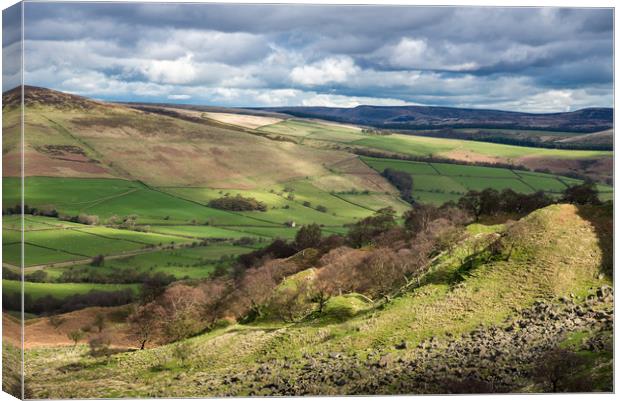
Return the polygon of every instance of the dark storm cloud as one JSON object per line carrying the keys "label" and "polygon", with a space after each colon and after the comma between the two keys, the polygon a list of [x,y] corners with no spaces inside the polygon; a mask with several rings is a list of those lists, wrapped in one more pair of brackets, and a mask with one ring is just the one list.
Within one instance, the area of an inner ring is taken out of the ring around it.
{"label": "dark storm cloud", "polygon": [[611,105],[612,91],[613,16],[611,9],[348,6],[192,4],[64,3],[26,3],[26,78],[34,83],[102,98],[145,98],[160,100],[170,97],[195,102],[243,105],[274,104],[332,104],[353,105],[362,102],[389,104],[412,102],[475,107],[522,108],[537,111]]}

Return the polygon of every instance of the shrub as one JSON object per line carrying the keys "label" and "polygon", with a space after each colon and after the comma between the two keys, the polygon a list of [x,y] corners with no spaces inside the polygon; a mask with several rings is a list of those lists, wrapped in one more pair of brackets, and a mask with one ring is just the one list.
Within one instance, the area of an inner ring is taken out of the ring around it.
{"label": "shrub", "polygon": [[273,291],[269,302],[268,309],[278,318],[285,322],[295,322],[300,320],[313,311],[314,307],[311,301],[312,297],[312,281],[314,268],[309,270],[301,272],[287,279],[277,288]]}
{"label": "shrub", "polygon": [[377,211],[374,215],[365,218],[352,225],[347,236],[350,243],[355,247],[360,247],[369,244],[376,237],[380,234],[388,230],[396,225],[395,212],[393,208],[389,207]]}
{"label": "shrub", "polygon": [[94,337],[89,340],[88,345],[89,343],[90,352],[91,356],[95,357],[100,356],[110,356],[110,351],[111,339],[106,335],[102,334]]}
{"label": "shrub", "polygon": [[74,342],[74,346],[77,346],[77,343],[82,339],[85,337],[85,333],[81,330],[76,330],[69,332],[67,335],[70,340]]}
{"label": "shrub", "polygon": [[267,247],[238,256],[238,261],[243,267],[248,268],[259,265],[267,258],[285,258],[291,256],[297,252],[296,248],[285,241],[280,239],[276,239]]}
{"label": "shrub", "polygon": [[97,225],[99,222],[99,217],[95,215],[80,214],[77,219],[77,222],[82,224],[91,225]]}
{"label": "shrub", "polygon": [[185,364],[187,360],[191,355],[192,351],[192,349],[189,343],[185,342],[181,342],[177,344],[176,344],[173,350],[173,354],[176,359],[180,361],[181,366],[185,366]]}
{"label": "shrub", "polygon": [[93,326],[97,328],[99,333],[101,333],[105,327],[106,325],[106,321],[105,317],[103,313],[97,313],[94,319]]}
{"label": "shrub", "polygon": [[542,355],[534,369],[533,376],[535,380],[542,385],[545,392],[575,392],[592,391],[587,388],[590,384],[579,381],[578,372],[587,361],[584,357],[572,351],[559,348],[549,351]]}
{"label": "shrub", "polygon": [[101,255],[101,254],[92,258],[90,265],[96,267],[100,267],[104,265],[104,261],[105,261],[104,255]]}
{"label": "shrub", "polygon": [[598,197],[598,192],[593,182],[587,182],[580,185],[576,185],[565,189],[563,193],[562,201],[564,202],[581,205],[587,205],[585,204],[595,205],[599,205],[601,202]]}
{"label": "shrub", "polygon": [[208,206],[214,208],[225,210],[236,211],[251,211],[255,210],[260,211],[267,211],[267,206],[262,202],[256,200],[256,199],[248,197],[244,197],[238,194],[235,197],[226,196],[216,199],[209,201]]}
{"label": "shrub", "polygon": [[322,237],[321,229],[319,225],[315,223],[315,224],[306,225],[301,227],[296,234],[295,241],[295,245],[298,250],[302,250],[308,248],[313,248],[318,247],[321,241]]}
{"label": "shrub", "polygon": [[323,311],[324,316],[332,317],[338,320],[346,320],[355,316],[360,312],[368,308],[371,304],[367,299],[359,294],[353,293],[332,297],[327,302]]}

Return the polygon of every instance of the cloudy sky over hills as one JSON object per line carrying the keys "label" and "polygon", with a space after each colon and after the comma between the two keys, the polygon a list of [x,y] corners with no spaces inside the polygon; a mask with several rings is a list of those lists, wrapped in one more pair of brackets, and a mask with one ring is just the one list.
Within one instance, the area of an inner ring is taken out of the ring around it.
{"label": "cloudy sky over hills", "polygon": [[[613,102],[613,15],[610,9],[457,8],[345,6],[128,4],[97,4],[27,3],[25,13],[25,82],[107,100],[178,102],[240,106],[316,105],[334,106],[424,104],[462,107],[493,108],[539,112],[572,110],[594,106],[612,107]],[[5,51],[16,44],[5,38]]]}

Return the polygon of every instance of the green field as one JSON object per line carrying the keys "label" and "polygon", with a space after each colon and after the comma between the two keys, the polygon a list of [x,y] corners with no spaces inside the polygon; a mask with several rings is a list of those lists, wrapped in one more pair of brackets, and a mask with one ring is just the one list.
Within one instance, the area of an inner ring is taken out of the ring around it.
{"label": "green field", "polygon": [[170,250],[163,250],[115,259],[106,260],[103,266],[96,267],[88,265],[65,267],[53,267],[46,269],[49,279],[55,280],[65,271],[73,269],[82,269],[95,270],[103,275],[121,271],[143,272],[152,274],[159,272],[172,275],[178,279],[189,278],[194,279],[208,277],[213,271],[217,262],[224,256],[234,256],[252,251],[250,248],[228,244],[208,244],[210,245]]}
{"label": "green field", "polygon": [[[136,182],[115,179],[28,177],[25,183],[25,203],[32,207],[54,207],[62,214],[74,216],[81,213],[99,216],[102,223],[114,215],[120,217],[136,215],[139,223],[149,223],[161,221],[184,223],[195,221],[228,224],[256,224],[255,220],[235,213],[209,208],[200,204],[149,188]],[[18,178],[4,178],[3,183],[4,187],[16,185]],[[4,198],[4,203],[10,205],[18,203],[20,199]]]}
{"label": "green field", "polygon": [[[159,226],[151,226],[151,232],[173,235],[196,239],[237,239],[248,236],[255,237],[258,235],[249,235],[241,231],[234,229],[240,226],[232,226],[229,230],[229,228],[217,226],[197,225],[180,226],[168,225],[163,225]],[[280,227],[272,227],[275,228],[280,229]]]}
{"label": "green field", "polygon": [[[140,183],[111,179],[100,179],[29,177],[26,181],[26,196],[29,207],[57,209],[61,215],[72,216],[83,214],[99,216],[99,225],[92,226],[64,221],[54,218],[28,215],[24,218],[26,255],[25,266],[53,264],[91,258],[99,254],[117,257],[127,253],[153,252],[157,246],[180,245],[207,239],[234,240],[246,237],[252,237],[264,244],[275,238],[293,239],[300,225],[315,223],[322,224],[326,235],[347,231],[342,226],[369,215],[384,205],[379,201],[392,202],[403,210],[407,207],[393,196],[381,194],[367,206],[363,200],[371,200],[370,195],[360,195],[359,202],[323,190],[314,185],[311,179],[302,179],[264,189],[250,190],[223,190],[207,188],[149,188]],[[256,198],[268,206],[266,212],[230,212],[206,207],[209,200],[224,196],[237,194]],[[4,227],[5,261],[19,266],[21,251],[19,243],[21,239],[20,229],[22,222],[18,216],[6,216]],[[102,226],[115,216],[119,219],[135,215],[136,222],[143,232]],[[16,179],[6,179],[4,185],[16,183]],[[188,274],[193,276],[204,274],[204,270]],[[318,211],[319,206],[327,207],[326,211]],[[9,198],[5,203],[10,205],[14,200]],[[286,226],[294,221],[296,228]]]}
{"label": "green field", "polygon": [[[569,186],[582,183],[582,181],[556,175],[500,168],[438,163],[418,162],[378,158],[362,157],[364,162],[379,172],[389,168],[409,173],[413,179],[413,195],[416,200],[435,204],[441,204],[450,200],[455,201],[469,190],[475,190],[480,191],[487,188],[492,188],[497,190],[510,189],[520,193],[532,193],[538,191],[543,191],[555,197]],[[599,184],[600,198],[606,200],[611,196],[613,189],[608,186]]]}
{"label": "green field", "polygon": [[[108,255],[114,255],[129,252],[146,250],[155,246],[188,243],[191,239],[172,235],[149,233],[111,228],[100,226],[90,226],[74,223],[69,223],[50,218],[38,216],[27,216],[24,235],[25,243],[25,266],[63,262],[89,258],[99,254]],[[11,217],[5,220],[5,226],[3,230],[4,260],[10,264],[19,265],[21,251],[20,247],[21,233],[17,228],[17,218]]]}
{"label": "green field", "polygon": [[[70,254],[60,250],[55,250],[26,243],[24,244],[25,266],[35,265],[42,263],[53,263],[64,262],[82,258],[72,254]],[[4,261],[15,266],[19,266],[21,258],[21,246],[18,242],[17,244],[3,245],[3,255]]]}
{"label": "green field", "polygon": [[[237,224],[233,222],[226,224],[215,223],[219,225],[261,226],[276,225],[280,226],[293,220],[297,225],[316,223],[332,227],[347,224],[369,215],[380,208],[390,205],[400,212],[404,211],[408,207],[393,196],[383,194],[381,204],[373,203],[368,205],[363,202],[353,202],[337,193],[326,191],[318,187],[311,177],[287,182],[277,186],[259,190],[224,190],[205,188],[161,188],[161,190],[180,197],[204,204],[212,200],[226,195],[231,196],[239,195],[253,198],[266,204],[268,210],[264,212],[239,212],[240,215],[255,219],[252,224]],[[320,206],[324,206],[328,211],[322,212],[316,209]],[[287,198],[292,195],[292,199]]]}
{"label": "green field", "polygon": [[[52,296],[59,299],[65,298],[72,295],[87,293],[94,290],[99,291],[117,291],[126,289],[130,289],[137,293],[139,285],[135,284],[102,284],[80,283],[40,283],[24,282],[24,288],[25,296],[29,296],[34,300],[46,296]],[[21,281],[16,281],[2,279],[3,290],[7,293],[15,293],[21,291]]]}
{"label": "green field", "polygon": [[[161,242],[165,239],[183,241],[183,239],[178,237],[163,236],[155,234],[147,234],[152,237],[150,243],[145,241],[146,234],[123,230],[117,230],[98,227],[81,230],[72,229],[65,230],[26,231],[25,236],[25,243],[32,245],[48,248],[53,252],[57,250],[73,255],[69,260],[88,258],[99,254],[108,255],[143,249]],[[26,255],[26,264],[29,265],[47,262],[42,258],[36,258],[32,256]],[[116,231],[118,238],[97,234],[102,231],[109,236],[111,231]],[[133,237],[140,240],[132,240]]]}

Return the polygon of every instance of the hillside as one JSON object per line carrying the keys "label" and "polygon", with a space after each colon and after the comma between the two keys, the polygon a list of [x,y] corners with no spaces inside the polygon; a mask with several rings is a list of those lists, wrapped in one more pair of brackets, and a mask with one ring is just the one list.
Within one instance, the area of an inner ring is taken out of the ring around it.
{"label": "hillside", "polygon": [[[262,247],[276,239],[292,240],[302,225],[319,224],[324,235],[346,234],[348,226],[386,207],[392,207],[399,216],[411,207],[382,175],[387,167],[409,174],[413,183],[412,199],[417,203],[438,205],[458,200],[468,192],[492,188],[499,191],[510,189],[526,195],[540,191],[555,200],[569,187],[583,182],[577,178],[512,168],[517,164],[540,168],[557,166],[559,171],[598,177],[611,176],[611,152],[542,149],[403,135],[378,135],[355,126],[312,120],[291,119],[272,113],[239,114],[239,110],[232,109],[105,103],[43,88],[25,87],[26,162],[25,200],[28,207],[25,225],[26,274],[40,274],[45,282],[28,283],[33,296],[26,309],[38,313],[63,302],[72,305],[83,300],[71,296],[91,290],[116,292],[118,302],[127,297],[119,290],[136,287],[144,279],[158,273],[170,275],[174,280],[207,278],[222,266],[231,268],[237,255]],[[12,214],[20,201],[19,95],[14,91],[4,93],[3,200],[5,214]],[[3,228],[4,266],[14,273],[21,262],[20,225],[17,216],[5,216]],[[225,210],[213,205],[234,204],[237,197],[248,199],[261,210]],[[5,277],[6,294],[17,295],[16,277]],[[607,201],[614,195],[610,186],[598,184],[600,198]],[[96,269],[90,266],[91,259],[99,255],[106,259],[106,267]],[[45,304],[37,300],[52,295],[56,303]],[[365,151],[382,158],[360,156]]]}
{"label": "hillside", "polygon": [[[329,183],[322,187],[327,190],[343,191],[343,187],[374,191],[394,191],[385,181],[350,154],[358,149],[413,156],[435,157],[467,162],[495,162],[526,166],[531,169],[547,169],[554,173],[587,176],[603,182],[611,177],[611,152],[544,149],[398,134],[377,136],[354,127],[307,120],[288,120],[285,115],[228,109],[175,105],[115,104],[100,102],[47,89],[25,86],[25,128],[26,176],[113,178],[139,180],[153,186],[189,186],[219,188],[252,189],[307,177]],[[4,122],[5,139],[3,144],[4,176],[19,176],[19,111],[16,91],[4,93]],[[476,124],[483,127],[495,117],[482,114]],[[565,122],[576,130],[578,117],[572,117]],[[519,113],[496,112],[510,117]],[[451,121],[451,117],[441,115],[441,121]]]}
{"label": "hillside", "polygon": [[[449,252],[438,255],[418,286],[407,286],[393,300],[369,302],[355,298],[335,297],[324,311],[325,315],[294,323],[266,321],[228,326],[178,343],[141,351],[118,353],[108,357],[90,357],[83,346],[26,350],[28,369],[27,387],[34,397],[151,396],[177,397],[188,396],[343,394],[386,394],[395,388],[404,393],[446,393],[467,391],[532,392],[548,391],[544,377],[537,377],[532,367],[541,357],[551,359],[559,352],[572,353],[584,361],[568,386],[589,386],[585,391],[611,391],[610,349],[613,303],[609,276],[599,274],[611,260],[607,253],[611,239],[607,218],[595,209],[570,205],[554,205],[534,212],[513,225],[481,230],[479,225],[469,227],[469,235]],[[498,237],[513,251],[491,260],[484,256]],[[120,368],[125,374],[111,376]]]}
{"label": "hillside", "polygon": [[262,108],[265,110],[289,114],[297,117],[316,118],[388,129],[419,129],[444,128],[498,128],[560,131],[581,132],[592,132],[604,130],[613,127],[613,109],[607,108],[592,108],[562,113],[535,114],[495,110],[473,109],[424,106],[371,106],[364,105],[351,108],[317,107],[284,107]]}
{"label": "hillside", "polygon": [[[136,110],[125,106],[100,103],[42,88],[25,87],[25,112],[25,156],[28,161],[25,176],[93,177],[114,177],[142,181],[155,186],[203,186],[246,189],[302,177],[328,175],[327,166],[341,162],[351,156],[344,153],[325,150],[307,149],[288,142],[279,142],[228,127],[210,124],[208,120],[194,122]],[[6,165],[11,167],[19,149],[10,137],[18,135],[18,124],[7,130],[3,153]],[[19,119],[19,111],[12,100],[15,94],[6,93],[5,118],[8,124]],[[16,176],[18,171],[5,170],[5,176]],[[363,186],[354,176],[351,180]]]}

